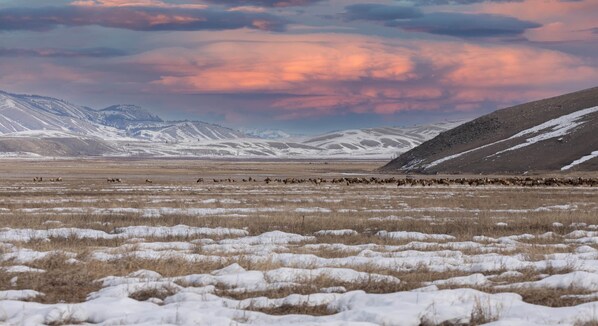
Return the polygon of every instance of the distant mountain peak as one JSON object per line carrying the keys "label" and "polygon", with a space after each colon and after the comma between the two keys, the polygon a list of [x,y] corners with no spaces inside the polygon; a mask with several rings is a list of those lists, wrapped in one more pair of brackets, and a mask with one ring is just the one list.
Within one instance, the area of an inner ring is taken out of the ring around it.
{"label": "distant mountain peak", "polygon": [[253,137],[264,139],[268,139],[272,140],[279,139],[283,139],[293,137],[290,134],[281,130],[275,129],[243,129],[242,131],[247,135]]}
{"label": "distant mountain peak", "polygon": [[100,117],[99,120],[103,124],[120,128],[126,128],[129,124],[143,121],[154,122],[164,122],[159,116],[151,114],[150,112],[139,106],[128,104],[118,104],[120,105],[115,105],[99,110]]}

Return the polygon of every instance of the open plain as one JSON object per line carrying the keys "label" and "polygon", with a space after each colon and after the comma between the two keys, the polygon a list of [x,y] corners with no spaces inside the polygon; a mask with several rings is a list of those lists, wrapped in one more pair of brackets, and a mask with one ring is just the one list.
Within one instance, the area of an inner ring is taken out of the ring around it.
{"label": "open plain", "polygon": [[[396,182],[377,183],[330,182],[347,178],[406,178],[373,173],[384,162],[364,161],[254,161],[92,159],[88,160],[7,160],[0,162],[0,320],[8,325],[128,324],[217,325],[257,324],[264,325],[476,325],[488,323],[507,325],[596,325],[598,316],[598,186],[476,186],[462,185],[398,186]],[[589,175],[562,175],[558,178],[596,177]],[[320,181],[294,183],[292,178]]]}

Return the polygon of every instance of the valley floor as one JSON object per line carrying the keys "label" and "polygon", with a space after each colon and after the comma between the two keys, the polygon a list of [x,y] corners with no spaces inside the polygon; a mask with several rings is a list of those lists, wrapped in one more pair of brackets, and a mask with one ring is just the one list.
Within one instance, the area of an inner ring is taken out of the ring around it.
{"label": "valley floor", "polygon": [[[598,321],[598,187],[433,186],[425,187],[388,184],[303,183],[299,184],[265,183],[264,178],[338,178],[369,177],[380,162],[357,161],[245,162],[167,160],[5,161],[0,162],[0,299],[0,322],[11,325],[55,325],[80,324],[129,325],[289,325],[515,325],[595,325]],[[43,177],[44,182],[33,182],[33,177]],[[62,182],[48,181],[60,177]]]}

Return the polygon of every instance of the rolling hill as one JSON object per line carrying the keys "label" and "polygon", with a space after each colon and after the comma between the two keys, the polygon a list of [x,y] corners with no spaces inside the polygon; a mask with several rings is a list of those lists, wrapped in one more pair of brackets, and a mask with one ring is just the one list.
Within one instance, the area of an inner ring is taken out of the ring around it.
{"label": "rolling hill", "polygon": [[434,138],[403,154],[380,169],[384,172],[435,174],[440,173],[454,174],[467,173],[521,173],[532,172],[588,170],[593,171],[598,170],[598,87],[499,110],[439,134]]}
{"label": "rolling hill", "polygon": [[245,132],[201,121],[167,121],[136,105],[115,105],[99,110],[73,104],[63,100],[33,95],[20,95],[0,92],[0,157],[33,156],[131,156],[158,157],[231,157],[264,158],[359,158],[388,159],[408,150],[444,131],[459,125],[462,121],[437,123],[425,126],[370,128],[338,131],[312,137],[293,137],[281,131],[249,129]]}

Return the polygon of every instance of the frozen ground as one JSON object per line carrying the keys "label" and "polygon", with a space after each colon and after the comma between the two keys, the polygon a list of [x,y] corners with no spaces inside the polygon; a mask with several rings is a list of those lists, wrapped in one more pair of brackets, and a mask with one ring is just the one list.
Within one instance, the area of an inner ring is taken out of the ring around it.
{"label": "frozen ground", "polygon": [[77,324],[127,325],[290,325],[464,325],[471,324],[514,325],[592,325],[598,321],[598,188],[566,188],[470,187],[397,187],[393,185],[297,184],[289,185],[254,182],[196,183],[194,174],[186,181],[157,181],[146,185],[143,178],[130,178],[119,184],[111,184],[102,179],[66,179],[61,183],[35,183],[18,179],[0,181],[0,306],[0,321],[10,325],[54,325]]}

